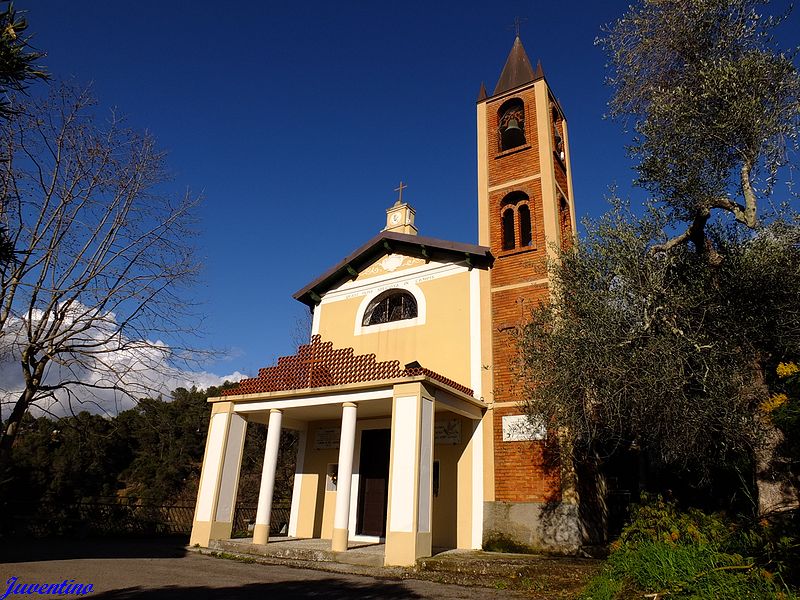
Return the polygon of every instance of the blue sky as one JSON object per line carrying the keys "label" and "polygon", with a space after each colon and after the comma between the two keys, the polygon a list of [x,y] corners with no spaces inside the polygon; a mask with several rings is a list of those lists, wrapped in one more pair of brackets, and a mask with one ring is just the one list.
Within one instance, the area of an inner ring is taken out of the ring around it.
{"label": "blue sky", "polygon": [[[252,375],[279,355],[293,353],[292,330],[304,308],[290,295],[379,231],[400,179],[409,185],[403,197],[415,207],[420,234],[466,242],[477,241],[475,98],[482,80],[491,92],[512,44],[514,16],[527,17],[521,28],[522,41],[533,63],[540,58],[548,81],[567,113],[577,216],[597,216],[606,209],[604,197],[612,183],[628,194],[633,174],[624,149],[627,140],[619,124],[602,119],[610,91],[603,83],[605,58],[594,42],[602,26],[623,14],[628,2],[335,2],[207,2],[50,0],[38,3],[20,0],[16,6],[27,11],[35,46],[48,53],[44,63],[53,76],[91,82],[102,106],[117,106],[135,127],[150,129],[167,151],[176,191],[188,187],[203,194],[199,251],[205,266],[202,285],[195,291],[205,314],[203,344],[228,351],[226,358],[206,366],[218,374],[240,371]],[[796,12],[783,30],[797,33],[800,21]]]}

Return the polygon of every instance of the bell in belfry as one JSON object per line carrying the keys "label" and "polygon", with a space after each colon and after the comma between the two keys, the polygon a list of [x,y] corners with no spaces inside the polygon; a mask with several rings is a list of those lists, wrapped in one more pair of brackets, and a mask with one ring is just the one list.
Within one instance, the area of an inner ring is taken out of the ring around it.
{"label": "bell in belfry", "polygon": [[525,144],[525,138],[523,130],[520,127],[518,120],[513,117],[509,119],[505,128],[502,132],[502,144],[503,148],[510,148]]}

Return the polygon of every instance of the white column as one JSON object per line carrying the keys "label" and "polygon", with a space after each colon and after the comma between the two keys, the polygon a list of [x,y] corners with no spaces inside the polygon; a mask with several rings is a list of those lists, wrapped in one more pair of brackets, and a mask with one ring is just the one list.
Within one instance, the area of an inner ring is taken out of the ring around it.
{"label": "white column", "polygon": [[350,497],[355,439],[357,409],[355,403],[343,403],[342,420],[338,468],[336,498],[332,539],[332,551],[346,551],[348,547],[348,533],[350,506]]}
{"label": "white column", "polygon": [[477,550],[482,549],[483,535],[484,483],[484,460],[483,441],[484,429],[483,420],[472,420],[473,430],[470,442],[472,458],[472,507],[471,548]]}
{"label": "white column", "polygon": [[241,462],[247,423],[244,418],[234,412],[232,403],[215,403],[212,409],[193,525],[190,542],[207,548],[211,539],[230,539]]}
{"label": "white column", "polygon": [[270,413],[262,472],[253,542],[255,544],[264,544],[268,542],[272,504],[282,419],[282,410],[272,409]]}
{"label": "white column", "polygon": [[298,523],[300,519],[300,508],[304,474],[304,462],[307,439],[307,433],[305,429],[298,431],[298,447],[296,457],[296,463],[293,484],[290,517],[288,528],[288,535],[291,537],[298,537]]}

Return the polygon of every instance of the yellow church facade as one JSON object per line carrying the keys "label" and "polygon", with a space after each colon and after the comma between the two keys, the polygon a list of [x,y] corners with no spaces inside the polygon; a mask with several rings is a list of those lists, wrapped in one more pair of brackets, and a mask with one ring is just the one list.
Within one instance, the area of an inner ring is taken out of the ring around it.
{"label": "yellow church facade", "polygon": [[[202,546],[230,537],[247,423],[267,423],[268,430],[253,544],[269,543],[273,492],[281,429],[295,429],[299,440],[287,537],[327,539],[334,552],[344,552],[355,542],[385,543],[385,565],[411,565],[437,548],[480,549],[487,538],[498,534],[531,545],[573,550],[581,544],[574,494],[562,467],[546,467],[541,456],[550,439],[546,427],[532,425],[520,406],[524,399],[513,382],[511,329],[524,323],[524,305],[548,295],[546,265],[554,244],[566,244],[575,230],[565,122],[540,69],[533,71],[518,38],[492,97],[482,91],[478,101],[479,237],[482,245],[445,241],[418,235],[413,208],[400,200],[387,210],[384,230],[294,295],[313,311],[311,342],[211,401],[212,411],[190,543]],[[551,516],[549,526],[541,519],[546,508]]]}

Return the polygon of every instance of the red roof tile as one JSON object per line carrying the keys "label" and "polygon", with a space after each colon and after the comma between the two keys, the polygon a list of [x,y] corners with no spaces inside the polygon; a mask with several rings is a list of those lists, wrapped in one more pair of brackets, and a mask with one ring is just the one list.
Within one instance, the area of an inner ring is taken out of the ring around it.
{"label": "red roof tile", "polygon": [[375,354],[355,355],[353,348],[334,348],[332,342],[322,342],[320,335],[314,335],[310,344],[301,345],[296,355],[278,358],[277,365],[260,369],[257,377],[240,380],[238,386],[222,391],[223,396],[294,390],[417,376],[423,375],[447,385],[472,397],[473,390],[435,372],[421,367],[405,369],[401,369],[398,360],[377,362]]}

